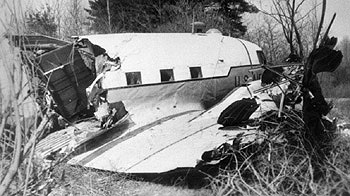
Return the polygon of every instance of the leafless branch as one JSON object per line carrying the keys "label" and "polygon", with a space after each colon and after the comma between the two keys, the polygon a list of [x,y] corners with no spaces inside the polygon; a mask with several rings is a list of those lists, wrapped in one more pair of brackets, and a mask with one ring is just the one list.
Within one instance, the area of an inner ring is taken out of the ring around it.
{"label": "leafless branch", "polygon": [[299,9],[303,4],[305,1],[306,0],[302,0],[296,7],[295,10],[299,10]]}
{"label": "leafless branch", "polygon": [[0,140],[2,136],[4,131],[7,120],[9,116],[9,112],[7,111],[3,113],[2,116],[0,128]]}
{"label": "leafless branch", "polygon": [[335,12],[328,27],[326,31],[322,40],[321,41],[320,45],[323,45],[325,41],[328,36],[328,34],[333,23],[335,19],[336,15],[336,14]]}
{"label": "leafless branch", "polygon": [[316,46],[321,32],[324,20],[326,9],[326,0],[323,0],[322,7],[322,11],[321,18],[317,33],[316,32],[316,36],[314,40],[313,50],[316,49]]}
{"label": "leafless branch", "polygon": [[315,10],[317,7],[321,5],[320,3],[316,5],[310,9],[302,16],[297,20],[296,21],[297,24],[298,22],[303,20],[308,16],[309,16],[311,12]]}
{"label": "leafless branch", "polygon": [[1,182],[0,187],[0,195],[2,195],[5,193],[13,179],[17,172],[20,164],[22,153],[21,149],[22,145],[21,123],[20,121],[19,108],[17,102],[17,98],[19,98],[15,95],[18,93],[12,90],[11,92],[15,117],[15,122],[16,126],[15,133],[15,148],[13,158],[10,166],[4,178]]}

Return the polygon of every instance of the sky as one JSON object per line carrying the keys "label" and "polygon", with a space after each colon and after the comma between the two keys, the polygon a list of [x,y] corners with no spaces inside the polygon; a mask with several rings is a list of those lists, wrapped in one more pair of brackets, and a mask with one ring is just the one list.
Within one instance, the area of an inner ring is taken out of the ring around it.
{"label": "sky", "polygon": [[330,21],[333,14],[333,13],[337,13],[337,16],[335,21],[332,27],[332,29],[331,33],[340,38],[344,38],[345,36],[350,37],[350,0],[330,0],[332,1],[328,1],[328,10],[327,8],[328,13],[326,19],[326,21]]}

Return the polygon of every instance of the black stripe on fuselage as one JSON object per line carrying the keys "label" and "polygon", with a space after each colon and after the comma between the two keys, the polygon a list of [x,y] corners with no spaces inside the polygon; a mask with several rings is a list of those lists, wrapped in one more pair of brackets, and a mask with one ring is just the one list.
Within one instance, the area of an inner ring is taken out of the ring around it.
{"label": "black stripe on fuselage", "polygon": [[126,134],[125,136],[117,138],[114,140],[106,144],[85,157],[82,160],[78,161],[78,164],[83,165],[83,166],[94,160],[96,158],[112,148],[120,143],[129,139],[149,129],[167,121],[174,118],[184,115],[194,112],[196,112],[196,110],[189,110],[191,111],[187,111],[172,115],[164,117],[146,125],[140,127]]}

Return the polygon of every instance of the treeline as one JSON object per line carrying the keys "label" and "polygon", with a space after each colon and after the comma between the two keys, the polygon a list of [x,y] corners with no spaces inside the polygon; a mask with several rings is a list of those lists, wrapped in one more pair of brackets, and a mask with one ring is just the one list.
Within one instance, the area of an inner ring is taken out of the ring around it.
{"label": "treeline", "polygon": [[242,19],[243,13],[255,13],[259,11],[255,6],[246,2],[246,0],[145,0],[89,0],[89,8],[83,8],[80,0],[57,0],[54,4],[50,5],[47,4],[38,10],[33,10],[28,12],[27,17],[28,31],[40,33],[63,38],[74,35],[78,35],[90,33],[110,33],[133,32],[191,32],[191,23],[194,21],[200,21],[205,23],[207,27],[219,29],[223,34],[238,37],[243,36],[248,28],[243,24]]}
{"label": "treeline", "polygon": [[26,27],[26,34],[41,34],[59,38],[62,39],[68,39],[72,36],[86,34],[90,33],[87,27],[89,26],[89,22],[87,19],[87,14],[82,3],[82,0],[57,0],[49,4],[42,5],[36,9],[30,9],[26,11],[25,19]]}
{"label": "treeline", "polygon": [[247,29],[242,20],[242,13],[252,13],[258,11],[256,7],[248,3],[244,0],[164,0],[120,0],[116,1],[108,0],[95,0],[89,1],[90,9],[85,9],[89,14],[89,18],[92,22],[91,28],[96,31],[104,33],[117,32],[191,32],[191,28],[190,24],[193,20],[203,22],[211,28],[216,28],[225,34],[237,37],[244,35]]}

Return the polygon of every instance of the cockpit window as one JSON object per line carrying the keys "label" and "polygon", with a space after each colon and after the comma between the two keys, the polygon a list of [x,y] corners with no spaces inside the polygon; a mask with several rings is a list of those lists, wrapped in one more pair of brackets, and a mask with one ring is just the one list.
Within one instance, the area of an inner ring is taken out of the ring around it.
{"label": "cockpit window", "polygon": [[265,56],[263,52],[264,51],[257,51],[257,54],[259,61],[260,64],[266,64],[267,63],[266,60]]}
{"label": "cockpit window", "polygon": [[141,76],[141,72],[128,72],[126,73],[127,85],[133,85],[142,84]]}
{"label": "cockpit window", "polygon": [[192,80],[193,79],[197,78],[201,78],[203,77],[202,74],[201,67],[190,67],[190,72]]}
{"label": "cockpit window", "polygon": [[161,79],[161,83],[162,82],[174,81],[174,78],[173,69],[162,69],[164,70],[160,70]]}

